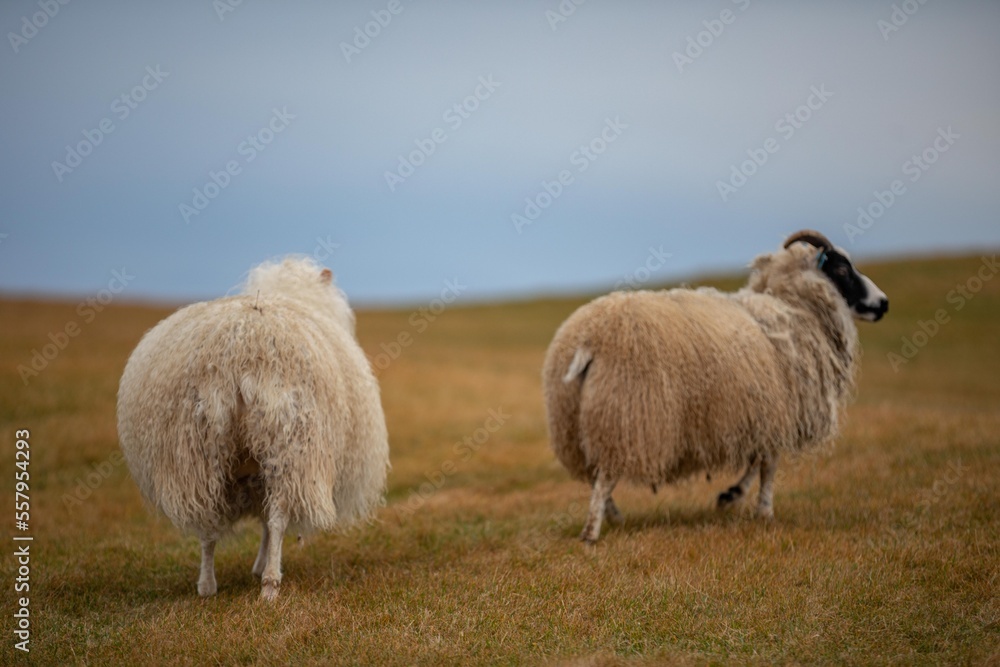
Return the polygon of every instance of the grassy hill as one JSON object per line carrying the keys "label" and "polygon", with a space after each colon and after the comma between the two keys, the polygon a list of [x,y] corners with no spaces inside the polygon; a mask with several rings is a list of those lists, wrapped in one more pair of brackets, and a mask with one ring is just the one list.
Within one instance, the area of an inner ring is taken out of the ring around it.
{"label": "grassy hill", "polygon": [[[627,521],[622,528],[607,527],[595,549],[578,543],[589,489],[569,480],[548,449],[540,384],[542,356],[556,328],[584,300],[549,300],[445,309],[359,312],[357,335],[379,373],[393,454],[387,503],[375,524],[341,534],[286,540],[282,589],[276,605],[262,604],[252,567],[260,527],[245,523],[217,550],[218,597],[200,600],[196,593],[198,544],[146,509],[117,452],[115,394],[124,363],[143,332],[169,313],[165,309],[111,304],[98,313],[75,304],[0,301],[0,421],[5,440],[2,487],[13,505],[15,429],[30,429],[31,655],[36,664],[201,664],[266,663],[449,664],[578,662],[582,664],[726,663],[979,663],[1000,661],[1000,352],[1000,280],[980,256],[884,262],[862,267],[891,298],[891,311],[880,324],[859,324],[864,350],[860,389],[836,447],[782,465],[775,488],[775,522],[767,526],[739,513],[717,514],[711,505],[730,478],[694,479],[652,495],[648,489],[622,488],[615,495]],[[0,560],[7,636],[0,662],[12,664],[16,563],[10,553]],[[22,378],[36,350],[45,368]],[[732,288],[738,279],[698,281]]]}

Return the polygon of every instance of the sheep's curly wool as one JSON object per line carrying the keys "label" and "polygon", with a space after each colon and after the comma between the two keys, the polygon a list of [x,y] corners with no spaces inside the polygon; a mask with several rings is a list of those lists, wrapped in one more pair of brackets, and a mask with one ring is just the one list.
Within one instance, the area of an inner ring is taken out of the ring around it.
{"label": "sheep's curly wool", "polygon": [[118,395],[118,426],[121,446],[132,475],[145,498],[180,528],[212,542],[243,515],[266,515],[275,508],[300,530],[327,530],[367,517],[382,500],[388,464],[387,434],[376,380],[354,336],[354,318],[342,293],[331,283],[331,274],[309,259],[291,258],[258,266],[250,272],[241,295],[184,307],[146,333],[126,364]]}
{"label": "sheep's curly wool", "polygon": [[757,455],[802,450],[832,439],[838,431],[838,411],[852,393],[858,349],[857,332],[850,311],[833,284],[815,269],[816,249],[800,244],[755,259],[748,285],[734,294],[708,288],[613,293],[581,307],[559,328],[544,360],[543,381],[551,444],[555,454],[574,477],[592,483],[597,469],[614,481],[620,478],[649,485],[665,484],[700,471],[735,470],[749,464]]}

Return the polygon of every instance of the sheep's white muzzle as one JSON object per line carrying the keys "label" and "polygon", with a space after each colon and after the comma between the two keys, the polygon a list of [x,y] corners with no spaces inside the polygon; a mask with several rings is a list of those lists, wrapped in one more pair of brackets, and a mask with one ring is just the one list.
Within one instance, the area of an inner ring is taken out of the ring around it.
{"label": "sheep's white muzzle", "polygon": [[881,319],[888,310],[888,299],[885,293],[880,289],[866,276],[859,274],[865,286],[867,294],[865,298],[861,300],[854,306],[853,311],[856,318],[867,321],[875,322]]}

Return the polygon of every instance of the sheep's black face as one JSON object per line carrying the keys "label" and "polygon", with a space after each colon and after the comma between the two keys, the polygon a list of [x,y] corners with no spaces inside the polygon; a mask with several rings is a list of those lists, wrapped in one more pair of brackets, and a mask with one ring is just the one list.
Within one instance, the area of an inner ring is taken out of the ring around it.
{"label": "sheep's black face", "polygon": [[878,321],[888,311],[888,300],[885,294],[866,276],[858,272],[846,254],[838,249],[831,249],[820,253],[818,263],[820,270],[832,281],[851,309],[856,318],[871,321]]}

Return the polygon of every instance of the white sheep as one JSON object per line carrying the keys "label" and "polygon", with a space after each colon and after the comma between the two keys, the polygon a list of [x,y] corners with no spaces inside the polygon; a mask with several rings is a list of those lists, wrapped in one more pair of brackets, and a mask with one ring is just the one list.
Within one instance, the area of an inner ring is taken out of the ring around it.
{"label": "white sheep", "polygon": [[388,465],[387,433],[376,379],[354,336],[354,317],[342,292],[332,283],[332,273],[309,259],[289,258],[251,269],[241,295],[190,305],[175,312],[146,333],[128,360],[118,393],[118,428],[120,441],[129,469],[144,497],[181,529],[200,537],[202,559],[197,591],[203,596],[215,594],[214,551],[217,540],[243,515],[262,518],[263,539],[252,572],[262,580],[262,598],[275,599],[281,580],[281,548],[286,529],[329,530],[368,517],[382,501]]}
{"label": "white sheep", "polygon": [[718,497],[722,507],[743,497],[759,469],[761,485],[756,513],[763,518],[772,518],[772,486],[779,454],[799,451],[829,441],[838,431],[838,412],[853,390],[858,338],[853,318],[878,321],[889,307],[884,293],[855,269],[846,253],[817,232],[801,231],[789,237],[780,251],[754,259],[748,285],[733,294],[706,288],[612,293],[580,308],[561,325],[547,351],[543,379],[551,444],[557,457],[574,477],[593,485],[588,518],[580,538],[591,544],[598,539],[603,518],[618,524],[622,518],[610,495],[620,479],[656,487],[702,471],[748,468],[740,481]]}

